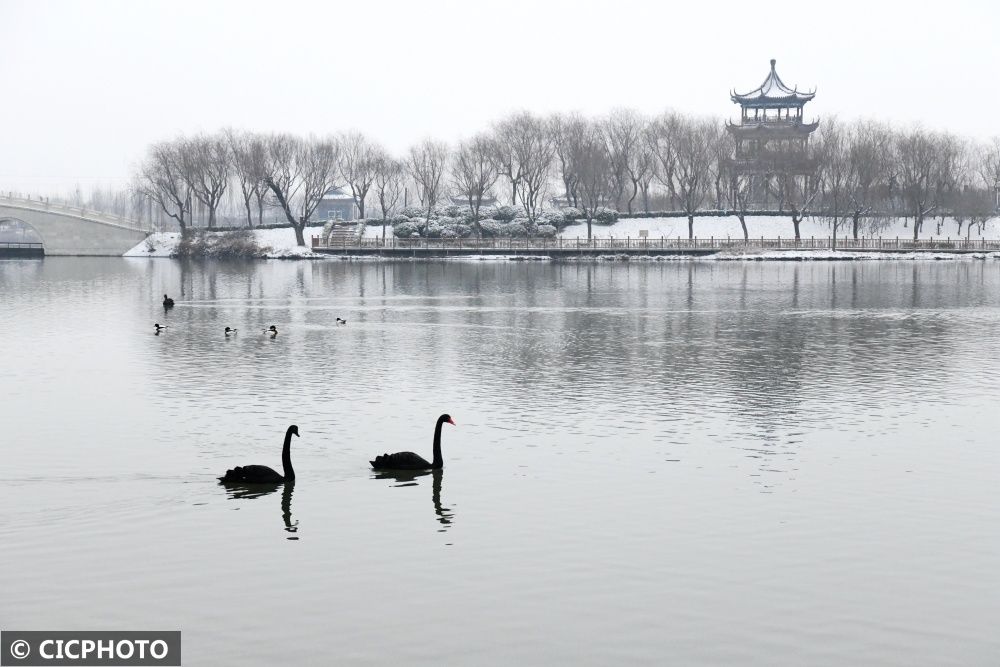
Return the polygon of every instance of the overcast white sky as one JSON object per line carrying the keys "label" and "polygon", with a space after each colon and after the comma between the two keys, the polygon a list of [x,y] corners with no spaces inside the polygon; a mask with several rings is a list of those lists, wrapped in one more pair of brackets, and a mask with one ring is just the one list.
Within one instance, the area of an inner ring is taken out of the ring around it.
{"label": "overcast white sky", "polygon": [[1000,133],[1000,10],[991,2],[908,3],[852,2],[655,2],[611,1],[459,2],[425,0],[332,2],[113,1],[67,2],[0,0],[0,188],[39,192],[124,183],[148,143],[181,134],[227,127],[320,134],[358,128],[398,152],[425,135],[450,140],[473,134],[510,110],[603,112],[628,106],[653,115],[671,106],[683,112],[735,116],[728,91],[753,89],[765,78],[772,56],[786,84],[818,89],[817,99],[806,108],[817,116],[872,116],[900,123],[918,123],[983,138]]}

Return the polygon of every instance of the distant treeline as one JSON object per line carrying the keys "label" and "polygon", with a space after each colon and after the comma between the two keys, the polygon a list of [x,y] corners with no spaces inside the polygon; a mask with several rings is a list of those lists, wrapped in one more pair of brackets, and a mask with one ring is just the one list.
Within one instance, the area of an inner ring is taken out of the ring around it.
{"label": "distant treeline", "polygon": [[768,177],[747,175],[734,158],[735,142],[721,120],[669,112],[650,118],[630,110],[619,110],[599,119],[564,113],[544,117],[525,112],[510,114],[479,134],[453,145],[431,139],[420,141],[401,156],[392,155],[376,141],[355,132],[316,138],[226,130],[213,134],[179,138],[152,145],[136,169],[133,187],[127,192],[101,195],[136,217],[149,217],[154,208],[184,231],[194,226],[258,226],[281,218],[294,227],[301,244],[305,225],[325,222],[313,218],[323,194],[337,186],[354,195],[360,217],[387,221],[407,205],[420,205],[431,219],[436,207],[461,202],[478,233],[481,211],[499,205],[517,206],[529,233],[544,209],[573,207],[589,227],[599,209],[613,209],[630,215],[663,211],[687,216],[692,238],[696,216],[724,210],[739,218],[748,237],[746,216],[762,208],[761,197],[766,197],[767,208],[790,217],[797,238],[799,223],[806,215],[827,218],[835,235],[842,229],[856,237],[892,216],[912,217],[914,239],[929,216],[954,218],[960,224],[984,226],[996,213],[1000,174],[1000,137],[987,143],[918,127],[896,128],[880,122],[824,119],[813,136],[808,153],[809,177],[801,176],[801,154],[768,153]]}

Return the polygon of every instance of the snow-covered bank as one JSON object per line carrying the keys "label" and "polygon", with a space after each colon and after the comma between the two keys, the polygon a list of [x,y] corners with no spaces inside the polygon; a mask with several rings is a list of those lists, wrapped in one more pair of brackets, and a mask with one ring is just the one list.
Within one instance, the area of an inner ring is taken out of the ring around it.
{"label": "snow-covered bank", "polygon": [[[732,250],[706,256],[694,257],[687,255],[654,256],[628,255],[611,251],[602,256],[572,257],[559,258],[562,261],[798,261],[943,260],[1000,259],[1000,253],[960,253],[925,251],[899,252],[808,250],[787,250],[755,251]],[[445,258],[435,257],[349,256],[316,253],[295,243],[294,229],[289,228],[253,230],[253,235],[261,250],[258,257],[272,259],[336,259],[352,261],[464,261],[468,262],[499,261],[542,261],[550,259],[547,255],[527,256],[523,254],[495,255],[471,255]],[[123,255],[127,257],[175,257],[181,238],[180,233],[159,233],[150,236]],[[648,229],[650,238],[657,238],[652,223],[661,223],[665,226],[677,224],[677,219],[664,219],[627,220],[608,227],[595,227],[595,234],[598,238],[638,236],[638,229]],[[686,237],[686,221],[681,220],[684,226],[684,235],[659,234],[669,238]],[[305,230],[307,241],[318,232],[318,228]],[[609,233],[602,237],[597,235],[598,230]],[[779,234],[764,236],[775,239]],[[574,238],[565,232],[564,237]]]}
{"label": "snow-covered bank", "polygon": [[[665,218],[642,218],[621,220],[610,225],[592,224],[593,238],[639,238],[642,230],[647,231],[649,239],[670,238],[688,238],[688,220],[681,217]],[[750,238],[794,238],[794,231],[790,216],[761,216],[745,218]],[[694,234],[697,238],[727,238],[740,239],[744,237],[738,218],[730,217],[695,217]],[[863,238],[913,239],[912,219],[904,224],[904,219],[891,219],[885,227],[877,231],[866,229],[858,236]],[[953,220],[947,217],[941,228],[941,234],[937,234],[937,220],[926,219],[919,239],[966,239],[966,226],[962,227],[962,235],[958,234],[958,224]],[[832,233],[830,225],[824,220],[816,218],[807,218],[800,223],[801,238],[829,238]],[[564,238],[587,238],[587,226],[584,222],[567,226],[559,235]],[[1000,225],[987,224],[982,237],[973,229],[970,239],[1000,239]],[[839,227],[838,237],[847,239],[850,235],[850,223]]]}
{"label": "snow-covered bank", "polygon": [[[326,257],[296,243],[294,229],[290,228],[262,229],[253,230],[253,234],[261,250],[260,258],[275,259],[322,259]],[[152,235],[125,253],[124,257],[171,257],[177,255],[177,248],[182,236],[175,232],[163,232]],[[307,228],[305,234],[307,241],[313,233],[318,233],[319,228]]]}

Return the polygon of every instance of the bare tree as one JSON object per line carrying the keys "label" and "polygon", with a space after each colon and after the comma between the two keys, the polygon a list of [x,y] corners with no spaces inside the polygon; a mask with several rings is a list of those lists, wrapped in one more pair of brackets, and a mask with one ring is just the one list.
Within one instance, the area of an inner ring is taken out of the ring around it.
{"label": "bare tree", "polygon": [[385,152],[380,146],[370,141],[363,135],[356,132],[345,134],[340,143],[342,150],[341,174],[350,187],[359,209],[359,215],[363,220],[366,216],[365,211],[365,205],[368,194],[376,175],[376,160]]}
{"label": "bare tree", "polygon": [[447,144],[429,139],[425,140],[410,148],[406,163],[407,169],[417,186],[419,199],[427,210],[427,217],[424,227],[428,224],[434,207],[438,202],[442,193],[442,183],[447,163],[449,150]]}
{"label": "bare tree", "polygon": [[566,202],[568,206],[578,207],[577,183],[576,179],[578,175],[572,160],[584,136],[589,130],[589,123],[581,116],[575,113],[568,115],[557,114],[549,118],[549,125],[553,135],[555,157],[558,162]]}
{"label": "bare tree", "polygon": [[851,167],[849,156],[850,131],[843,126],[836,117],[830,117],[824,123],[815,152],[818,161],[822,164],[823,212],[832,229],[832,247],[836,248],[838,232],[848,219],[845,213],[847,206]]}
{"label": "bare tree", "polygon": [[749,236],[746,221],[746,216],[753,204],[754,178],[751,174],[742,173],[738,170],[729,168],[730,194],[730,203],[740,223],[745,243],[749,241]]}
{"label": "bare tree", "polygon": [[796,241],[801,240],[800,224],[811,213],[812,207],[821,191],[822,175],[821,171],[822,163],[818,162],[815,171],[810,174],[798,174],[791,170],[782,173],[778,176],[782,194],[781,199],[788,209],[792,220],[794,237]]}
{"label": "bare tree", "polygon": [[178,223],[182,234],[186,233],[190,222],[191,200],[188,183],[183,172],[183,160],[177,142],[161,142],[151,146],[143,163],[141,164],[135,186],[137,191],[161,208],[164,213]]}
{"label": "bare tree", "polygon": [[994,137],[990,143],[980,147],[978,157],[976,171],[985,186],[992,191],[994,208],[1000,211],[1000,137]]}
{"label": "bare tree", "polygon": [[510,182],[512,204],[521,204],[532,223],[537,216],[538,208],[547,186],[556,146],[555,133],[548,122],[527,112],[520,112],[500,121],[494,128],[491,142],[493,159],[498,173]]}
{"label": "bare tree", "polygon": [[314,139],[304,140],[285,134],[270,136],[267,143],[267,165],[264,181],[282,209],[288,221],[294,229],[298,245],[305,246],[304,231],[322,198],[335,184],[335,176],[338,170],[338,147],[335,141]]}
{"label": "bare tree", "polygon": [[216,225],[217,211],[230,181],[231,160],[228,143],[223,136],[208,136],[200,135],[187,140],[179,140],[184,176],[194,197],[204,205],[208,212],[208,227],[213,229]]}
{"label": "bare tree", "polygon": [[647,134],[647,142],[655,160],[654,174],[667,190],[670,207],[676,206],[677,194],[675,186],[675,176],[678,160],[677,153],[678,139],[684,119],[676,113],[669,111],[654,119]]}
{"label": "bare tree", "polygon": [[241,193],[246,212],[247,226],[252,229],[253,225],[251,202],[256,200],[257,216],[258,225],[262,223],[264,201],[267,190],[264,180],[267,153],[265,139],[260,135],[227,129],[225,133],[232,161],[232,170]]}
{"label": "bare tree", "polygon": [[634,200],[638,193],[638,177],[636,173],[643,162],[637,159],[639,150],[644,138],[643,134],[647,121],[634,110],[626,109],[616,109],[601,124],[606,143],[611,166],[611,195],[616,207],[620,210],[624,204],[631,215]]}
{"label": "bare tree", "polygon": [[571,161],[574,171],[574,178],[578,189],[579,201],[587,223],[588,240],[592,240],[592,221],[598,208],[606,202],[612,187],[613,167],[601,128],[593,124],[588,124],[576,142]]}
{"label": "bare tree", "polygon": [[888,166],[892,135],[885,126],[872,122],[862,122],[854,125],[850,130],[848,138],[847,157],[848,172],[846,189],[851,219],[851,232],[854,240],[859,239],[860,223],[862,217],[873,215],[880,200],[881,192],[888,184]]}
{"label": "bare tree", "polygon": [[969,155],[966,142],[951,134],[939,134],[934,138],[937,145],[936,164],[934,179],[934,192],[933,201],[938,218],[936,233],[940,235],[947,212],[954,210],[960,184],[965,178],[969,165]]}
{"label": "bare tree", "polygon": [[904,202],[910,214],[914,217],[913,232],[913,240],[918,239],[926,215],[935,209],[933,202],[937,164],[937,142],[933,136],[921,128],[916,128],[907,132],[896,135],[895,141],[899,172],[899,185]]}
{"label": "bare tree", "polygon": [[483,136],[478,136],[469,141],[460,143],[452,159],[452,169],[453,187],[467,202],[473,214],[473,223],[478,237],[482,238],[482,231],[479,223],[481,206],[485,197],[489,195],[499,176],[495,163],[491,156],[491,148],[489,139]]}
{"label": "bare tree", "polygon": [[643,131],[642,139],[635,152],[633,162],[630,169],[633,185],[641,194],[643,209],[646,213],[650,213],[650,195],[652,182],[656,177],[657,160],[650,141],[651,127],[648,122]]}
{"label": "bare tree", "polygon": [[379,204],[383,222],[382,239],[386,238],[386,227],[389,214],[395,209],[403,192],[404,168],[401,162],[391,157],[388,153],[381,151],[376,156],[374,160],[374,187]]}
{"label": "bare tree", "polygon": [[676,138],[676,167],[674,173],[674,183],[682,208],[688,219],[689,239],[693,239],[694,218],[707,196],[712,177],[711,168],[713,153],[713,143],[716,123],[712,120],[702,119],[700,120],[685,120],[680,126]]}

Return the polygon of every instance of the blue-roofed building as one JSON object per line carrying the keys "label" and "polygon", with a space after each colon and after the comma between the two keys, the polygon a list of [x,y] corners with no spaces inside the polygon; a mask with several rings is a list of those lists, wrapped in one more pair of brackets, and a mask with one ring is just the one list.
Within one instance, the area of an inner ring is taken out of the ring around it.
{"label": "blue-roofed building", "polygon": [[322,198],[313,216],[315,220],[320,221],[338,220],[351,221],[358,219],[358,208],[356,200],[348,189],[341,187],[330,188]]}

